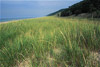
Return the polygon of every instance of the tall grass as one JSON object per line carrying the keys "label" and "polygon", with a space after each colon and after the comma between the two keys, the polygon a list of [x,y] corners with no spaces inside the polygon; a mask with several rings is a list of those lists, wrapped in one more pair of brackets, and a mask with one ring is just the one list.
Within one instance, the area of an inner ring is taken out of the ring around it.
{"label": "tall grass", "polygon": [[22,20],[14,22],[4,24],[0,24],[0,67],[20,67],[24,65],[27,67],[66,67],[70,66],[71,67],[95,67],[97,64],[97,67],[99,67],[100,66],[99,61],[94,62],[97,58],[94,60],[91,59],[95,57],[94,56],[90,58],[91,52],[95,53],[99,51],[100,47],[100,26],[99,21],[85,19],[67,18],[48,17],[42,17],[44,18],[39,18]]}

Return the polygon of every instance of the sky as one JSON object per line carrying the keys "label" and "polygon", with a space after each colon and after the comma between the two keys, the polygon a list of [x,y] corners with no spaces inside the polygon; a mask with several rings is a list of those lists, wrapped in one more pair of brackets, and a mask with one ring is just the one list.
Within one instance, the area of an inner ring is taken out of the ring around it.
{"label": "sky", "polygon": [[29,18],[34,17],[40,17],[45,16],[51,13],[64,8],[67,8],[72,5],[78,2],[83,1],[81,0],[0,0],[0,18],[26,18],[31,17]]}

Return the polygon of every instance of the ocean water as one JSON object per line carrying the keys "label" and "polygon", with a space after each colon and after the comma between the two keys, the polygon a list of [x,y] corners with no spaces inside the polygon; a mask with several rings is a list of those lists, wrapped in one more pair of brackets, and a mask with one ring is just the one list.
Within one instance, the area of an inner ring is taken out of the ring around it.
{"label": "ocean water", "polygon": [[[72,1],[74,0],[69,1],[61,0],[53,0],[55,1],[51,0],[32,0],[34,1],[30,0],[29,1],[27,0],[28,1],[20,0],[21,1],[13,0],[15,1],[11,0],[7,1],[9,0],[2,1],[4,0],[0,1],[0,10],[1,8],[0,13],[0,22],[12,21],[13,20],[27,19],[27,18],[32,17],[30,18],[35,17],[35,18],[40,17],[47,16],[47,15],[57,11],[61,9],[66,8],[80,1],[82,0],[78,0]],[[24,17],[28,17],[26,18]]]}
{"label": "ocean water", "polygon": [[30,18],[2,18],[4,19],[0,19],[0,23],[10,21],[17,20],[28,19]]}

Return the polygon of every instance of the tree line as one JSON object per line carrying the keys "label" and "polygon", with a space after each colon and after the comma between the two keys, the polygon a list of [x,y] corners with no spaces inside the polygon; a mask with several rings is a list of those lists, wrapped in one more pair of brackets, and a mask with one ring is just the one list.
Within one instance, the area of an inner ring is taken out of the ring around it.
{"label": "tree line", "polygon": [[69,8],[64,9],[60,10],[60,13],[59,11],[51,14],[52,15],[57,14],[55,15],[60,16],[64,17],[65,16],[76,15],[76,16],[83,13],[89,13],[96,16],[93,17],[100,17],[100,0],[84,0],[71,6],[69,6]]}

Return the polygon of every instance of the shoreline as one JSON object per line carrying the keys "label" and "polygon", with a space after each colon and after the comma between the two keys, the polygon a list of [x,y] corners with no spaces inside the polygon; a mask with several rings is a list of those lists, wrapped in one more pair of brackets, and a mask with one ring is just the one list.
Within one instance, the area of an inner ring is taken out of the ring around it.
{"label": "shoreline", "polygon": [[0,22],[0,24],[10,23],[15,22],[20,20],[12,20],[14,21],[10,21]]}
{"label": "shoreline", "polygon": [[[1,20],[0,24],[8,23],[13,22],[14,22],[22,20],[32,19],[36,19],[34,18],[24,18],[26,19],[22,19],[12,20],[2,22]],[[38,18],[43,18],[41,17],[35,17]],[[45,17],[45,16],[44,15],[44,17]]]}
{"label": "shoreline", "polygon": [[21,19],[13,18],[15,19],[10,18],[8,18],[13,20],[10,20],[0,21],[0,23],[6,23],[14,21],[24,20],[27,19],[32,19],[30,18],[25,18]]}
{"label": "shoreline", "polygon": [[[11,23],[12,22],[16,22],[22,20],[26,20],[24,19],[19,19],[17,20],[12,20],[8,21],[0,22],[0,24]],[[27,18],[30,19],[34,19],[32,18]]]}
{"label": "shoreline", "polygon": [[10,21],[6,21],[4,22],[0,22],[0,24],[10,23],[8,22]]}

